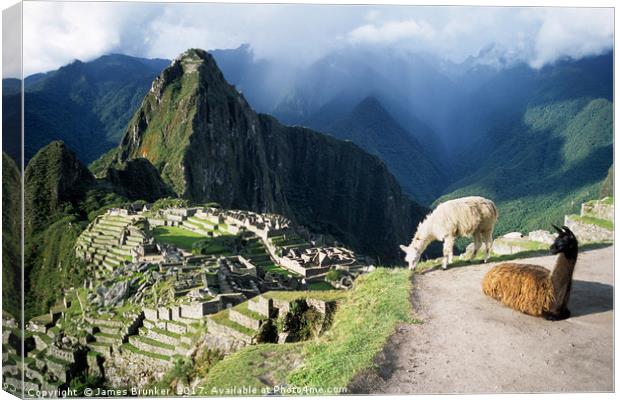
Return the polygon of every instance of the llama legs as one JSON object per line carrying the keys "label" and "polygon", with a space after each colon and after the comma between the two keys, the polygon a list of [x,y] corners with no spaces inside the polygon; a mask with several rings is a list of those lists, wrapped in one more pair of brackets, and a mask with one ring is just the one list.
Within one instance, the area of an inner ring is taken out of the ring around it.
{"label": "llama legs", "polygon": [[485,264],[488,261],[492,247],[493,240],[492,235],[492,231],[485,234],[485,241],[484,239],[485,247],[485,256],[484,260]]}
{"label": "llama legs", "polygon": [[447,236],[444,240],[443,250],[443,254],[442,269],[447,269],[448,264],[452,263],[453,255],[453,250],[454,242],[455,238],[451,236]]}
{"label": "llama legs", "polygon": [[474,246],[473,251],[471,256],[470,261],[474,260],[481,246],[482,242],[479,234],[474,234]]}

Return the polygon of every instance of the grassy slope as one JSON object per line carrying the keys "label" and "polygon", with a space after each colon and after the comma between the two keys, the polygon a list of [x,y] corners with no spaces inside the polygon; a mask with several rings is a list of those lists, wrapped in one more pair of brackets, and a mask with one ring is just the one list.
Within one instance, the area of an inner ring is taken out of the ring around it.
{"label": "grassy slope", "polygon": [[3,311],[7,311],[20,320],[22,295],[21,290],[21,255],[20,244],[21,226],[19,217],[21,214],[21,198],[20,194],[21,178],[19,170],[13,160],[3,152],[2,197],[2,250],[3,254],[2,261],[2,297]]}
{"label": "grassy slope", "polygon": [[81,160],[89,162],[97,158],[116,144],[126,129],[127,123],[149,89],[153,79],[166,65],[167,61],[146,60],[122,55],[109,55],[86,63],[75,62],[45,75],[40,82],[29,85],[26,90],[26,108],[25,118],[26,130],[29,134],[26,149],[26,159],[31,158],[35,152],[52,140],[62,139],[77,152]]}
{"label": "grassy slope", "polygon": [[[144,98],[143,105],[130,121],[128,126],[133,126],[138,123],[139,119],[144,117],[143,112],[147,115],[148,125],[142,136],[139,148],[133,150],[132,157],[143,157],[148,159],[158,170],[165,181],[170,184],[175,192],[179,195],[183,194],[185,183],[185,176],[183,158],[193,127],[192,123],[196,110],[194,104],[196,100],[199,74],[195,72],[182,75],[180,79],[175,80],[165,88],[159,101],[151,92]],[[152,110],[159,110],[153,113]]]}
{"label": "grassy slope", "polygon": [[261,344],[245,348],[229,356],[214,366],[200,386],[204,387],[204,394],[226,394],[226,388],[245,386],[255,387],[259,392],[270,387],[264,382],[286,383],[294,387],[319,388],[345,387],[357,373],[373,366],[373,360],[397,325],[402,322],[413,322],[411,304],[409,300],[411,289],[410,273],[402,269],[395,270],[380,268],[373,272],[362,276],[356,281],[354,289],[344,294],[345,298],[340,302],[331,327],[327,334],[316,340],[307,342],[287,344]]}
{"label": "grassy slope", "polygon": [[205,237],[197,233],[183,228],[170,226],[162,226],[154,229],[153,234],[155,238],[158,242],[174,245],[185,250],[190,251],[192,250],[192,245],[201,240],[205,239]]}

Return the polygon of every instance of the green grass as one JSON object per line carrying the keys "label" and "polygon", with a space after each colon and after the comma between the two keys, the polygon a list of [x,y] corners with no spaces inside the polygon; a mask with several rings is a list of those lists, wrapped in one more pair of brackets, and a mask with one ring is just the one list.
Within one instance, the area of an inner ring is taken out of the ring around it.
{"label": "green grass", "polygon": [[215,314],[210,317],[213,321],[220,325],[222,325],[242,333],[251,337],[255,336],[257,333],[256,331],[248,328],[233,321],[229,320],[229,310],[224,310]]}
{"label": "green grass", "polygon": [[299,274],[298,274],[273,263],[268,264],[270,265],[262,266],[265,272],[270,272],[285,275],[299,276]]}
{"label": "green grass", "polygon": [[320,298],[324,300],[340,300],[331,329],[318,340],[287,344],[261,344],[247,347],[225,358],[215,365],[201,385],[206,388],[206,395],[212,390],[225,390],[232,387],[247,386],[257,388],[260,394],[274,385],[287,384],[295,387],[320,388],[345,387],[357,373],[373,367],[373,360],[400,322],[414,322],[409,298],[411,289],[410,274],[408,270],[380,268],[373,272],[359,277],[351,291],[293,292],[271,291],[262,296],[290,301],[305,297]]}
{"label": "green grass", "polygon": [[181,335],[177,333],[162,329],[155,327],[151,327],[150,330],[161,335],[163,335],[168,336],[173,338],[178,339],[182,336]]}
{"label": "green grass", "polygon": [[300,299],[311,298],[326,301],[337,301],[347,299],[347,292],[340,290],[335,290],[333,289],[329,291],[272,291],[262,294],[263,297],[287,301],[291,302]]}
{"label": "green grass", "polygon": [[404,322],[413,323],[411,303],[409,299],[412,287],[409,270],[380,268],[373,272],[362,276],[356,280],[354,289],[350,292],[350,296],[340,304],[334,318],[333,326],[321,340],[308,343],[304,349],[304,364],[289,375],[289,383],[299,387],[329,388],[346,386],[356,374],[373,367],[373,359],[383,346],[398,324]]}
{"label": "green grass", "polygon": [[164,226],[159,226],[152,231],[156,241],[161,243],[173,245],[185,250],[191,251],[193,244],[204,239],[204,236],[189,230],[180,227]]}
{"label": "green grass", "polygon": [[235,246],[239,236],[226,234],[220,236],[209,238],[203,238],[202,240],[194,242],[191,250],[193,254],[207,255],[220,254],[231,254]]}
{"label": "green grass", "polygon": [[[489,263],[507,261],[518,259],[537,257],[551,255],[547,246],[539,250],[534,249],[508,255],[491,255],[488,261]],[[419,262],[415,270],[415,273],[424,273],[441,267],[442,262],[441,258],[433,259]],[[477,257],[471,262],[468,257],[461,259],[461,256],[455,256],[454,261],[448,268],[461,267],[482,263],[483,261],[484,255],[479,253]],[[580,252],[602,248],[612,245],[612,242],[590,242],[592,243],[581,244],[579,247]]]}
{"label": "green grass", "polygon": [[168,361],[170,360],[170,356],[154,353],[141,350],[129,343],[123,343],[120,347],[128,351],[135,353],[162,360]]}
{"label": "green grass", "polygon": [[266,317],[248,308],[249,304],[248,301],[245,301],[232,308],[236,311],[246,316],[255,320],[262,320],[266,319]]}
{"label": "green grass", "polygon": [[[500,243],[510,246],[514,247],[518,247],[526,249],[526,251],[541,250],[547,250],[550,245],[540,242],[525,240],[519,240],[501,239]],[[481,255],[477,255],[482,259],[484,257]]]}
{"label": "green grass", "polygon": [[[282,344],[263,344],[247,347],[226,357],[213,366],[207,375],[205,380],[196,386],[203,388],[199,395],[209,395],[222,396],[227,395],[226,390],[235,387],[248,387],[257,389],[257,395],[263,395],[274,386],[269,383],[285,382],[291,366],[300,360],[304,343],[284,343]],[[269,378],[270,382],[264,378]]]}
{"label": "green grass", "polygon": [[158,347],[164,349],[171,350],[175,350],[175,346],[170,344],[164,343],[147,337],[141,336],[140,335],[137,339],[143,343],[150,345],[154,347]]}
{"label": "green grass", "polygon": [[595,225],[608,230],[613,230],[613,221],[606,220],[589,216],[585,216],[571,215],[570,218],[585,224],[590,224]]}
{"label": "green grass", "polygon": [[586,203],[586,204],[591,205],[597,204],[598,203],[606,205],[614,205],[614,197],[612,196],[606,196],[605,198],[601,199],[594,199],[587,202]]}
{"label": "green grass", "polygon": [[319,281],[321,282],[314,282],[309,284],[308,286],[309,290],[314,291],[321,291],[332,290],[335,288],[328,283],[323,281]]}

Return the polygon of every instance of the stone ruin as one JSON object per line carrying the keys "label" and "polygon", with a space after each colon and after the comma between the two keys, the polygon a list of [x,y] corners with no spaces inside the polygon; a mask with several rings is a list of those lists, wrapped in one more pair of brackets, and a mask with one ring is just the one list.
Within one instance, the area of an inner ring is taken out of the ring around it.
{"label": "stone ruin", "polygon": [[[113,385],[140,385],[170,369],[175,356],[186,354],[208,326],[209,334],[205,340],[216,349],[228,351],[257,341],[256,335],[267,320],[287,312],[291,300],[281,300],[278,293],[298,293],[298,297],[308,297],[307,287],[314,282],[324,281],[327,272],[335,268],[352,277],[369,270],[372,261],[340,246],[316,246],[307,230],[295,226],[287,219],[278,215],[198,207],[164,209],[154,213],[148,205],[143,208],[113,209],[95,219],[79,237],[76,244],[76,254],[91,266],[93,274],[85,280],[83,289],[73,289],[66,294],[64,303],[44,315],[29,320],[27,334],[34,345],[27,355],[38,360],[28,366],[32,385],[39,388],[59,388],[78,372],[104,376]],[[151,229],[159,226],[175,226],[201,234],[206,238],[235,234],[239,239],[236,255],[222,254],[195,255],[171,245],[155,242]],[[67,317],[64,312],[72,303],[80,305],[81,314]],[[79,337],[64,335],[68,325],[79,333]],[[316,305],[326,315],[327,306],[315,299]],[[282,332],[279,341],[292,340]],[[336,282],[335,287],[347,287]]]}

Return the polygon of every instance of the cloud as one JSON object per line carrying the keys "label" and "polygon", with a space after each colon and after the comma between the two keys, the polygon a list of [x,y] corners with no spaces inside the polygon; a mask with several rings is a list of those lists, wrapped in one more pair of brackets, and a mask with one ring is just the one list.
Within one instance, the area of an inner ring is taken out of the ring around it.
{"label": "cloud", "polygon": [[512,7],[442,7],[285,4],[185,3],[148,3],[24,2],[24,69],[27,74],[55,69],[76,59],[86,61],[107,53],[115,52],[144,57],[173,58],[189,47],[209,49],[238,47],[241,43],[250,43],[256,57],[269,59],[287,68],[306,65],[336,49],[351,46],[388,46],[408,51],[420,51],[457,62],[480,53],[492,45],[495,51],[486,53],[481,62],[500,65],[498,58],[527,62],[536,68],[564,57],[578,58],[611,49],[613,37],[613,9],[520,8]]}
{"label": "cloud", "polygon": [[404,21],[391,21],[379,26],[372,24],[366,24],[355,29],[348,34],[349,40],[355,43],[361,42],[380,43],[394,43],[403,40],[419,39],[422,40],[433,40],[436,33],[433,27],[424,21],[406,20]]}
{"label": "cloud", "polygon": [[546,11],[542,17],[542,24],[536,36],[535,55],[530,64],[533,68],[538,68],[562,58],[570,58],[577,59],[590,55],[597,55],[609,50],[613,45],[614,29],[613,12],[608,9],[590,9],[586,10],[572,9],[565,9],[554,12]]}
{"label": "cloud", "polygon": [[24,50],[24,71],[26,75],[36,72],[43,72],[71,62],[75,59],[88,60],[106,53],[122,50],[121,42],[122,36],[132,24],[134,15],[139,15],[140,19],[144,18],[142,6],[125,3],[97,3],[31,2],[24,2]]}
{"label": "cloud", "polygon": [[427,52],[459,63],[470,56],[478,56],[481,63],[500,66],[510,62],[526,62],[536,69],[564,58],[578,59],[587,56],[600,54],[612,48],[614,32],[613,8],[530,8],[488,7],[448,7],[429,13],[429,8],[423,7],[415,18],[403,19],[402,15],[397,19],[379,21],[375,18],[353,29],[346,34],[347,41],[359,45],[385,45],[398,46],[411,51]]}
{"label": "cloud", "polygon": [[3,40],[2,53],[2,78],[19,78],[21,75],[21,50],[20,46],[21,40],[21,5],[15,5],[3,11],[2,16],[2,36]]}

